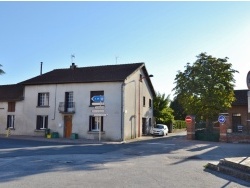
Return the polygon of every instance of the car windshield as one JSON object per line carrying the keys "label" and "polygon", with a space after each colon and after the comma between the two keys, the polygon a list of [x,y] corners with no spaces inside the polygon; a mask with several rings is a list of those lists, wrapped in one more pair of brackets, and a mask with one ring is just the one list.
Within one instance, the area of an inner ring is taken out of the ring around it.
{"label": "car windshield", "polygon": [[164,129],[164,126],[162,125],[156,125],[155,128],[160,129]]}

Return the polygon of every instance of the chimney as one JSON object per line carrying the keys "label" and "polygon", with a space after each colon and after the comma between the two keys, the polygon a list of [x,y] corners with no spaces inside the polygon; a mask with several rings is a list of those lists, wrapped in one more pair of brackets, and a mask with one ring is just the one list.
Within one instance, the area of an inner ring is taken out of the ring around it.
{"label": "chimney", "polygon": [[40,75],[42,75],[43,62],[41,62],[40,69]]}
{"label": "chimney", "polygon": [[70,69],[74,70],[75,68],[76,70],[77,65],[76,67],[75,63],[71,63],[73,64],[70,66]]}

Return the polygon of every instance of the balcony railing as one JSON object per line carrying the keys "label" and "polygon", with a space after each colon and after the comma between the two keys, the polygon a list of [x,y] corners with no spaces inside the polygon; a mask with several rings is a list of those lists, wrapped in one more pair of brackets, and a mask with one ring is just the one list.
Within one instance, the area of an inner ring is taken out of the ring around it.
{"label": "balcony railing", "polygon": [[59,105],[58,109],[60,113],[64,113],[71,114],[75,113],[75,102],[70,102],[64,103],[66,102],[60,102]]}

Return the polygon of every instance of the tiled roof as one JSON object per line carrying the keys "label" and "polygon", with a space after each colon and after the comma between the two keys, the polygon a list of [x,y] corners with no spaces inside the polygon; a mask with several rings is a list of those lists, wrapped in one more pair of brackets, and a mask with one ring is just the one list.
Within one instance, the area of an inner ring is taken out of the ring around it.
{"label": "tiled roof", "polygon": [[248,105],[248,97],[247,92],[248,94],[248,90],[234,90],[235,97],[236,99],[232,104],[233,106],[240,105]]}
{"label": "tiled roof", "polygon": [[21,84],[27,85],[48,84],[72,83],[80,83],[103,82],[112,82],[123,81],[131,74],[136,70],[142,67],[144,67],[144,63],[135,63],[131,64],[109,65],[102,66],[84,67],[79,67],[64,69],[57,69],[27,80],[20,83]]}
{"label": "tiled roof", "polygon": [[14,101],[18,101],[23,100],[23,94],[24,86],[19,84],[15,84],[13,85],[1,85],[0,88],[0,101],[9,102]]}

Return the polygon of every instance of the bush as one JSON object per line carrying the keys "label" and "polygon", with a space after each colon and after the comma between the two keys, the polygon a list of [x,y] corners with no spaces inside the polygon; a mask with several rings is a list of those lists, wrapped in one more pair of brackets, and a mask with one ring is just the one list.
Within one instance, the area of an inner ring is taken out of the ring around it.
{"label": "bush", "polygon": [[185,121],[179,120],[175,120],[174,123],[174,129],[185,129],[186,128],[186,124]]}
{"label": "bush", "polygon": [[219,140],[220,135],[218,131],[209,131],[204,128],[205,129],[197,129],[195,132],[195,139],[198,140],[209,141],[213,141],[218,142]]}

